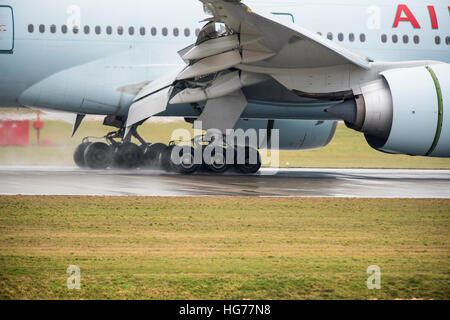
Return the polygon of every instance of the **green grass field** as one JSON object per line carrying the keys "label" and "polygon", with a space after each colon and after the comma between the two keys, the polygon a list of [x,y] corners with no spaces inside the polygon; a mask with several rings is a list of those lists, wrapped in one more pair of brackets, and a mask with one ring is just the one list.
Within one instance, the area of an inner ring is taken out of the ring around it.
{"label": "green grass field", "polygon": [[[138,198],[32,197],[0,197],[0,299],[369,299],[450,299],[450,200],[381,200],[214,198]],[[81,269],[81,290],[69,291],[66,286],[68,265],[78,265]],[[368,290],[366,268],[377,264],[381,269],[381,290]]]}
{"label": "green grass field", "polygon": [[[322,149],[313,151],[281,152],[280,157],[280,166],[318,168],[322,167],[353,168],[409,168],[450,169],[450,159],[437,159],[422,157],[398,156],[384,154],[370,148],[361,134],[346,128],[344,125],[340,125],[335,138],[330,145]],[[53,147],[5,147],[0,149],[0,165],[9,165],[13,164],[24,165],[73,165],[72,155],[76,147],[84,136],[103,136],[114,129],[102,126],[101,122],[88,121],[83,124],[74,138],[70,138],[71,134],[71,128],[69,124],[57,121],[46,121],[42,134],[42,139],[52,141]],[[190,129],[189,125],[181,121],[176,123],[159,123],[145,124],[140,128],[140,132],[145,139],[156,142],[168,142],[173,131],[179,128]],[[32,129],[32,143],[36,145],[35,133]]]}

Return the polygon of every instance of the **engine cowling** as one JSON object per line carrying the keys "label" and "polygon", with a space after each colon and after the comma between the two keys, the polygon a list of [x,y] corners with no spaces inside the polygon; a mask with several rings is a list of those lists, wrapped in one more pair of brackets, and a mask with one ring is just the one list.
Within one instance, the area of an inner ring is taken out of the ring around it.
{"label": "engine cowling", "polygon": [[340,115],[349,127],[364,133],[367,141],[373,148],[387,153],[404,154],[416,156],[445,157],[450,157],[450,64],[437,64],[428,66],[400,69],[394,69],[381,73],[384,78],[361,86],[361,95],[357,96],[355,101],[349,101],[339,106],[331,108],[328,112]]}
{"label": "engine cowling", "polygon": [[[256,130],[258,139],[258,146],[263,149],[294,150],[309,150],[321,148],[329,144],[335,135],[337,125],[337,121],[324,121],[302,120],[239,120],[235,127],[235,130],[240,129],[247,131],[250,129]],[[279,138],[279,148],[274,148],[275,145],[273,140],[275,135],[273,130],[278,130]],[[259,134],[259,130],[267,130],[267,136]]]}

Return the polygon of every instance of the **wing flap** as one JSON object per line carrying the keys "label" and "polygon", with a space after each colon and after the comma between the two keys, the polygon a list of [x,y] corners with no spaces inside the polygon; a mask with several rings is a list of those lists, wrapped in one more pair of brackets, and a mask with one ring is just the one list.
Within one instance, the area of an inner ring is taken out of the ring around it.
{"label": "wing flap", "polygon": [[127,127],[131,127],[133,125],[160,113],[166,110],[167,105],[171,94],[174,87],[167,87],[157,92],[152,94],[144,99],[142,99],[132,104],[130,108],[127,120]]}
{"label": "wing flap", "polygon": [[[173,93],[178,92],[175,98],[171,98],[173,103],[197,103],[206,100],[206,105],[200,118],[209,126],[222,127],[221,122],[227,123],[226,127],[233,127],[232,122],[237,121],[247,103],[240,88],[261,82],[271,77],[277,80],[290,90],[298,89],[297,81],[293,79],[291,72],[304,68],[323,70],[331,68],[348,68],[353,65],[363,69],[370,69],[371,61],[366,57],[353,52],[306,29],[279,18],[275,15],[258,10],[252,10],[239,0],[200,0],[204,5],[205,11],[212,15],[199,34],[196,43],[179,51],[180,55],[188,65],[167,76],[146,85],[137,95],[129,111],[127,122],[128,128],[152,116],[165,111]],[[236,71],[236,80],[248,77],[253,80],[247,83],[236,81],[221,83],[221,75]],[[229,92],[238,89],[233,93]]]}
{"label": "wing flap", "polygon": [[272,57],[263,65],[267,67],[290,68],[299,68],[307,66],[312,67],[321,67],[347,63],[351,63],[365,69],[370,69],[370,61],[367,57],[351,51],[317,34],[290,22],[284,20],[280,17],[260,10],[251,9],[239,0],[226,1],[224,0],[200,0],[214,17],[215,21],[224,23],[236,33],[255,35],[263,35],[259,42],[269,50],[276,53],[275,57]]}

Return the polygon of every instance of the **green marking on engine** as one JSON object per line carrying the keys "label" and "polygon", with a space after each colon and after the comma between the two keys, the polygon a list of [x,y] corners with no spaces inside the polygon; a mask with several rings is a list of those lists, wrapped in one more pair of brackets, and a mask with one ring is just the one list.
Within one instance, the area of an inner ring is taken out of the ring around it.
{"label": "green marking on engine", "polygon": [[430,149],[426,154],[426,156],[427,156],[431,155],[434,151],[439,141],[441,134],[442,130],[443,118],[443,99],[442,92],[439,81],[434,71],[428,66],[425,68],[428,70],[432,77],[436,88],[438,100],[438,123],[435,138],[432,145]]}

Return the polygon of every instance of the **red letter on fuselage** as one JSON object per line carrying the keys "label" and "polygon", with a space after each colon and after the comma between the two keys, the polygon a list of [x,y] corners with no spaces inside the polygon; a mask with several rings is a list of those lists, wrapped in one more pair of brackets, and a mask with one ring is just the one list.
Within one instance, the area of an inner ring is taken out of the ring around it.
{"label": "red letter on fuselage", "polygon": [[428,6],[428,9],[430,16],[431,21],[432,29],[439,29],[438,22],[434,6]]}
{"label": "red letter on fuselage", "polygon": [[[399,22],[410,22],[415,29],[419,29],[421,28],[417,20],[407,5],[399,5],[393,27],[396,28],[399,26]],[[405,13],[406,17],[402,17],[402,16],[403,11]]]}

